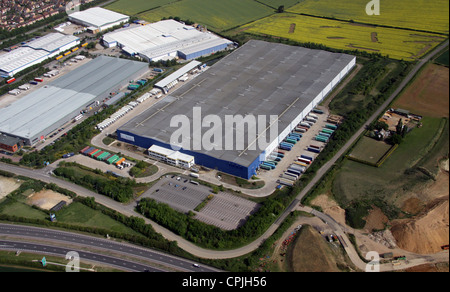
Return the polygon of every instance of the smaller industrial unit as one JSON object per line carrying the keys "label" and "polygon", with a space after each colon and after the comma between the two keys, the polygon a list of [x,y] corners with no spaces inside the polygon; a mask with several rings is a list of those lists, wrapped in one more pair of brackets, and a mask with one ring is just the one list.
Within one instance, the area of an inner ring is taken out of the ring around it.
{"label": "smaller industrial unit", "polygon": [[33,40],[27,43],[23,44],[18,48],[0,56],[0,73],[3,75],[13,76],[17,73],[25,69],[42,62],[76,46],[80,44],[80,40],[78,37],[70,35],[65,35],[61,33],[50,33],[45,36]]}
{"label": "smaller industrial unit", "polygon": [[189,60],[224,50],[234,42],[217,36],[210,32],[199,31],[195,27],[186,25],[174,20],[164,20],[155,23],[124,28],[108,33],[103,36],[102,43],[107,47],[120,47],[127,55],[139,57],[148,61],[170,60],[178,57],[182,59]]}
{"label": "smaller industrial unit", "polygon": [[129,80],[136,79],[147,73],[149,69],[147,63],[104,56],[100,56],[23,97],[5,108],[0,109],[0,133],[10,137],[18,138],[26,145],[33,145],[42,140],[51,133],[79,115],[81,110],[100,103],[113,92],[121,89],[129,84]]}
{"label": "smaller industrial unit", "polygon": [[[184,86],[170,93],[163,99],[117,130],[119,140],[147,149],[156,146],[177,151],[194,157],[196,164],[247,179],[256,174],[260,166],[290,133],[294,131],[299,123],[326,97],[352,69],[356,63],[356,56],[252,40],[218,62]],[[173,140],[173,136],[179,137],[180,128],[173,126],[173,117],[183,117],[190,122],[189,129],[182,133],[189,145]],[[207,128],[202,123],[201,117],[209,118],[222,121],[223,126]],[[204,135],[223,143],[208,147],[195,147],[204,141]],[[246,117],[267,117],[262,127],[247,122]],[[253,147],[257,141],[257,137],[265,137],[264,149]],[[229,149],[225,146],[230,140],[235,147],[238,141],[243,145]],[[235,123],[227,128],[226,121],[227,117],[232,117]],[[270,116],[278,117],[275,122],[271,122]],[[195,119],[200,119],[200,123],[195,124]]]}
{"label": "smaller industrial unit", "polygon": [[129,21],[130,17],[126,15],[122,14],[106,9],[99,7],[94,7],[89,9],[69,14],[69,19],[71,22],[79,24],[86,27],[89,32],[95,33],[103,31],[116,26],[120,25]]}

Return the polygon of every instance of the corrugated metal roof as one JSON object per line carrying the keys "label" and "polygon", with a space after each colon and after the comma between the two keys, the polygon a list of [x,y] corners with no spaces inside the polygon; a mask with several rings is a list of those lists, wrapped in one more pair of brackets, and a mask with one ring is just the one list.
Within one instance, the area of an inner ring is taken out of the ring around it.
{"label": "corrugated metal roof", "polygon": [[122,14],[106,9],[99,7],[95,7],[82,11],[73,13],[69,15],[69,18],[90,24],[87,26],[93,26],[99,28],[103,26],[117,22],[124,21],[128,21],[129,16]]}
{"label": "corrugated metal roof", "polygon": [[[291,124],[334,79],[351,63],[355,60],[354,56],[260,41],[250,41],[243,46],[218,62],[209,69],[184,86],[178,89],[123,126],[119,130],[154,139],[166,144],[170,144],[172,135],[178,128],[170,126],[173,117],[179,115],[185,116],[192,122],[194,118],[194,107],[201,108],[201,116],[217,115],[224,124],[221,135],[223,143],[236,140],[236,136],[242,135],[244,144],[243,149],[227,150],[222,144],[222,150],[209,150],[203,149],[196,152],[244,166],[250,166],[261,153],[261,149],[241,151],[255,141],[247,141],[248,133],[260,131],[254,127],[242,127],[241,132],[239,125],[232,129],[232,136],[227,135],[225,127],[225,116],[244,116],[249,115],[266,117],[266,126],[269,126],[270,115],[278,115],[278,135]],[[191,125],[190,137],[200,134],[210,128],[195,128]],[[265,132],[266,139],[272,142],[279,137],[269,137],[270,129]]]}
{"label": "corrugated metal roof", "polygon": [[201,62],[197,61],[194,60],[184,66],[178,70],[168,76],[162,80],[155,84],[155,87],[163,88],[169,84],[176,80],[185,74],[202,64]]}
{"label": "corrugated metal roof", "polygon": [[47,35],[46,35],[35,40],[27,43],[22,46],[27,47],[29,47],[35,49],[40,49],[44,50],[48,52],[53,52],[58,49],[72,42],[75,42],[79,40],[79,38],[75,36],[71,35],[65,35],[61,33],[51,33]]}
{"label": "corrugated metal roof", "polygon": [[147,63],[133,61],[122,59],[103,56],[100,56],[95,59],[39,89],[23,97],[5,108],[0,109],[0,132],[7,133],[25,138],[31,138],[36,136],[42,131],[63,119],[72,112],[82,108],[94,101],[100,95],[128,80],[133,75],[149,67]]}
{"label": "corrugated metal roof", "polygon": [[12,72],[26,65],[46,57],[48,56],[48,52],[40,50],[35,50],[31,48],[25,47],[21,47],[0,56],[0,70],[7,72]]}
{"label": "corrugated metal roof", "polygon": [[165,20],[159,22],[144,26],[125,28],[106,34],[103,38],[104,42],[112,43],[116,42],[127,48],[127,52],[133,54],[139,54],[149,59],[152,59],[176,53],[181,50],[186,50],[191,49],[194,51],[199,51],[199,47],[205,47],[206,44],[213,41],[217,42],[221,40],[225,42],[231,43],[231,41],[223,39],[209,32],[201,32],[192,27],[185,25],[174,20]]}

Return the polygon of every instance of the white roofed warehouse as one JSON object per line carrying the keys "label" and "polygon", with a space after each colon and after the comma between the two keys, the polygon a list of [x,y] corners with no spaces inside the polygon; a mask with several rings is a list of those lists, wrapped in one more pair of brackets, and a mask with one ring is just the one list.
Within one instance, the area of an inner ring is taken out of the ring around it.
{"label": "white roofed warehouse", "polygon": [[120,25],[129,21],[130,17],[126,15],[122,14],[106,9],[99,7],[95,7],[82,11],[73,13],[69,15],[69,20],[75,23],[80,24],[88,28],[91,32],[95,33],[106,30],[115,26]]}
{"label": "white roofed warehouse", "polygon": [[20,47],[5,54],[0,55],[0,73],[3,75],[13,76],[19,72],[25,69],[40,63],[80,44],[80,40],[78,37],[70,35],[66,35],[59,33],[51,33],[30,42],[24,44]]}
{"label": "white roofed warehouse", "polygon": [[8,106],[0,109],[0,132],[9,136],[21,138],[25,145],[34,145],[81,113],[80,111],[99,101],[103,100],[110,95],[110,92],[118,90],[128,85],[130,79],[136,79],[141,77],[149,71],[147,63],[103,56],[99,56],[93,60],[25,96]]}
{"label": "white roofed warehouse", "polygon": [[172,60],[177,57],[187,60],[193,59],[220,51],[227,49],[228,46],[233,44],[232,41],[219,37],[209,32],[203,32],[199,31],[194,27],[183,24],[174,20],[163,20],[149,25],[132,27],[120,29],[110,33],[105,34],[102,41],[105,46],[112,47],[119,46],[126,53],[132,56],[138,56],[148,61]]}

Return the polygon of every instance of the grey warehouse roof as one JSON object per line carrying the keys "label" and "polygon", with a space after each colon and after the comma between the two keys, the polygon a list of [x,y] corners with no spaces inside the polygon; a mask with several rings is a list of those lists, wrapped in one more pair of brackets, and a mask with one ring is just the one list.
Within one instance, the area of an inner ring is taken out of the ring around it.
{"label": "grey warehouse roof", "polygon": [[[312,102],[356,57],[349,55],[258,41],[250,41],[243,46],[218,62],[209,69],[123,126],[119,130],[154,139],[163,143],[170,144],[171,135],[180,128],[169,127],[172,117],[176,115],[185,115],[190,119],[192,124],[194,107],[201,107],[201,116],[218,115],[223,123],[225,115],[255,115],[265,115],[267,122],[265,126],[269,126],[270,114],[279,116],[278,129],[279,133],[289,126]],[[244,151],[234,150],[202,150],[196,151],[219,159],[236,163],[243,166],[249,166],[261,154],[261,150],[248,150]],[[201,129],[191,129],[191,138],[196,133]],[[226,141],[225,129],[222,129],[222,141]],[[211,128],[204,127],[203,133]],[[271,137],[271,142],[279,137]],[[249,145],[246,140],[244,150]],[[244,135],[248,132],[247,126]]]}
{"label": "grey warehouse roof", "polygon": [[23,45],[25,47],[29,47],[37,50],[41,49],[51,53],[64,46],[75,41],[79,40],[79,38],[75,36],[71,35],[65,35],[61,33],[50,33],[33,41],[31,41]]}
{"label": "grey warehouse roof", "polygon": [[31,139],[42,134],[49,134],[42,132],[56,124],[74,112],[79,110],[93,102],[98,96],[107,92],[121,83],[127,82],[132,76],[141,71],[149,69],[147,63],[133,61],[122,59],[103,56],[100,56],[95,59],[31,93],[23,97],[5,108],[0,109],[0,132],[9,134],[27,139]]}

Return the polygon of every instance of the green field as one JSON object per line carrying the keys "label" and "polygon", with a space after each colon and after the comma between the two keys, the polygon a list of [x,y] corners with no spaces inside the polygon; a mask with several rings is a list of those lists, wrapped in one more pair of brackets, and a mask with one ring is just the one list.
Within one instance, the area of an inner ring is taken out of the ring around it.
{"label": "green field", "polygon": [[96,211],[78,202],[74,202],[67,207],[63,209],[57,213],[57,218],[58,222],[73,224],[79,226],[92,227],[114,231],[120,233],[124,233],[133,234],[137,235],[138,233],[127,227],[121,223],[114,220],[108,216],[104,215],[99,211]]}
{"label": "green field", "polygon": [[444,51],[439,57],[435,59],[435,62],[438,64],[443,65],[448,67],[449,65],[449,51],[448,49]]}
{"label": "green field", "polygon": [[285,10],[299,3],[301,3],[302,0],[254,0],[261,3],[262,3],[275,9],[278,9],[278,7],[283,6],[285,7]]}
{"label": "green field", "polygon": [[343,50],[359,50],[371,53],[378,53],[395,59],[414,60],[424,55],[446,39],[444,36],[435,34],[417,32],[391,28],[363,25],[342,21],[332,20],[289,13],[284,13],[280,14],[275,14],[246,25],[240,29],[248,33],[278,37],[289,39],[301,43],[313,43],[322,44],[328,47]]}
{"label": "green field", "polygon": [[376,15],[370,16],[366,14],[366,5],[370,2],[367,0],[349,0],[345,1],[323,0],[305,0],[298,4],[286,10],[290,12],[300,13],[317,16],[327,17],[350,21],[351,20],[357,22],[418,30],[448,34],[449,32],[449,4],[448,0],[409,0],[381,1],[380,10],[380,15]]}
{"label": "green field", "polygon": [[273,9],[267,6],[252,0],[211,0],[207,1],[199,0],[184,0],[166,5],[157,9],[138,14],[139,17],[150,22],[155,22],[160,20],[165,17],[178,17],[183,20],[189,20],[204,25],[213,30],[218,31],[222,31],[239,26],[274,13]]}
{"label": "green field", "polygon": [[[436,144],[436,139],[441,133],[443,120],[439,118],[429,118],[425,117],[423,120],[423,127],[415,129],[407,135],[402,143],[383,165],[378,168],[349,160],[346,160],[336,175],[333,182],[332,191],[336,199],[344,206],[353,200],[370,199],[378,197],[385,199],[394,204],[398,196],[393,196],[399,192],[411,190],[425,179],[424,175],[413,170],[416,166],[422,166],[422,159],[442,149],[438,149],[435,145],[445,147],[445,143],[440,143]],[[434,161],[429,165],[435,165],[438,161]],[[441,139],[449,136],[444,135]]]}
{"label": "green field", "polygon": [[[58,222],[70,224],[78,226],[90,227],[131,234],[137,234],[136,232],[122,224],[101,213],[100,211],[96,211],[78,202],[75,202],[56,213],[56,218]],[[0,204],[0,214],[30,219],[49,220],[49,213],[39,210],[19,201],[7,199]]]}
{"label": "green field", "polygon": [[105,8],[121,13],[132,16],[133,15],[146,11],[169,4],[175,2],[180,1],[178,0],[123,0],[118,0],[108,5]]}
{"label": "green field", "polygon": [[392,147],[392,145],[387,144],[384,142],[380,141],[364,136],[363,136],[353,150],[350,156],[360,160],[365,161],[372,164],[377,164],[381,159]]}

